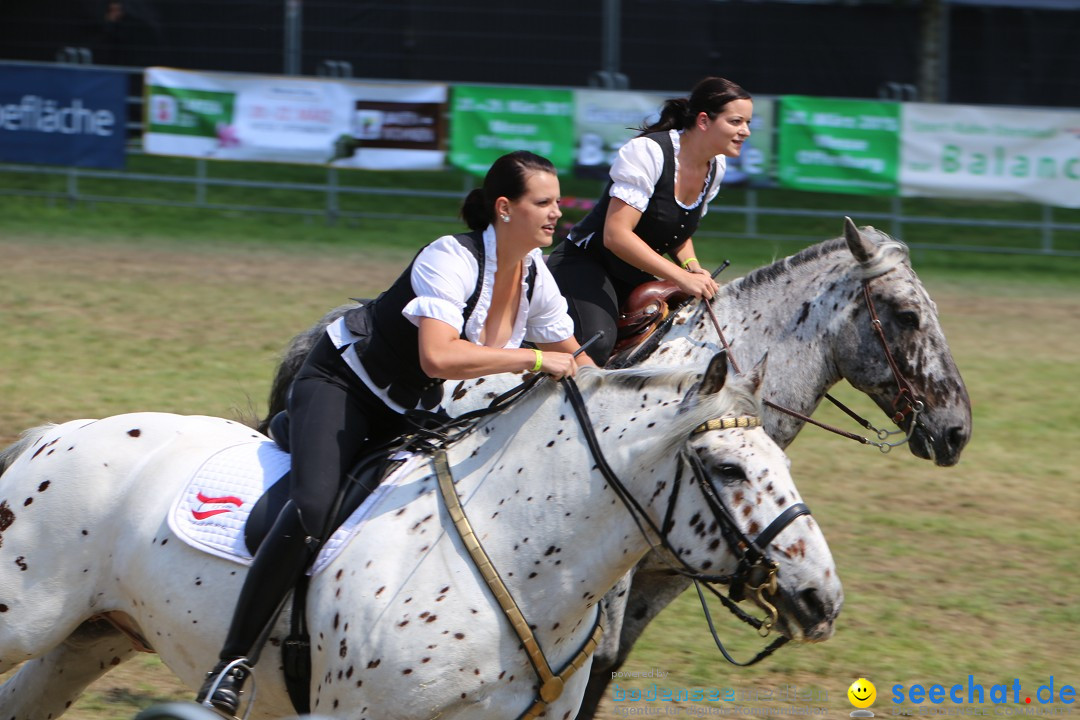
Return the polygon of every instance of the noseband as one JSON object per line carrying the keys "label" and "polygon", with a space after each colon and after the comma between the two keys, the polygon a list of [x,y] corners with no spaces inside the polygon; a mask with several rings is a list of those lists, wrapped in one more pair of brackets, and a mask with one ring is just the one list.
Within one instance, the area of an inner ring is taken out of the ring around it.
{"label": "noseband", "polygon": [[[563,378],[562,383],[598,469],[622,501],[652,549],[658,549],[650,537],[656,537],[667,553],[658,553],[674,572],[706,585],[737,617],[756,628],[763,637],[767,636],[778,619],[778,610],[765,597],[776,594],[778,565],[767,553],[768,545],[798,516],[811,514],[805,503],[796,503],[786,509],[754,538],[747,537],[716,492],[697,453],[684,449],[681,453],[662,527],[658,527],[638,501],[626,488],[607,462],[597,439],[583,399],[573,378]],[[730,575],[710,575],[691,567],[671,544],[667,536],[673,525],[673,514],[679,491],[683,469],[688,464],[730,550],[738,559],[736,570]],[[698,426],[691,432],[691,436],[712,431],[762,426],[761,418],[754,416],[741,416],[732,418],[714,418]],[[736,662],[720,643],[699,586],[698,590],[712,634],[725,658],[736,665],[751,665],[766,657],[789,639],[782,636],[747,663]],[[771,616],[763,621],[749,615],[736,604],[745,598],[748,589]],[[729,585],[729,595],[725,596],[713,587],[712,583]]]}

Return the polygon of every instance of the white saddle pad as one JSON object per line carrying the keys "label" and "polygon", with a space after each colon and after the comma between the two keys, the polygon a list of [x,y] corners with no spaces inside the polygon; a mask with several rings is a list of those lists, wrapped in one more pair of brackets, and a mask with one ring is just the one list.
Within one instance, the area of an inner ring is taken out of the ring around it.
{"label": "white saddle pad", "polygon": [[[173,532],[187,544],[201,551],[244,565],[250,564],[252,557],[244,542],[243,529],[254,503],[290,468],[290,456],[270,440],[241,443],[218,451],[203,462],[174,501],[168,516],[168,523]],[[407,461],[395,470],[325,543],[309,573],[313,575],[323,570],[360,529],[367,514],[381,496],[423,458],[418,455],[400,456]]]}

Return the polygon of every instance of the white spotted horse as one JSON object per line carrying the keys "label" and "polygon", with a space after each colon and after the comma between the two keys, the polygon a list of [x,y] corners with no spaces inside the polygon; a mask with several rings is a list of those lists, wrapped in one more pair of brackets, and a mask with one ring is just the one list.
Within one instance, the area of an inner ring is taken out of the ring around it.
{"label": "white spotted horse", "polygon": [[[846,218],[842,237],[820,243],[722,286],[710,305],[691,303],[672,313],[646,341],[611,361],[618,366],[658,366],[703,360],[728,342],[735,362],[769,353],[769,369],[762,393],[767,402],[762,419],[768,433],[784,449],[792,442],[831,387],[843,379],[870,397],[888,417],[897,419],[912,454],[946,467],[957,463],[971,433],[970,400],[941,328],[936,306],[912,268],[905,244],[872,227],[858,228]],[[671,573],[649,554],[607,599],[608,630],[593,663],[593,677],[579,718],[592,718],[611,678],[649,622],[689,585],[687,579]],[[341,306],[294,339],[283,357],[269,398],[270,419],[284,406],[284,392],[311,344],[328,322],[350,306]],[[462,383],[450,389],[448,410],[453,416],[483,405],[517,381],[511,376],[495,376]],[[861,440],[886,451],[898,443],[860,418],[872,435]],[[725,339],[721,339],[712,321],[715,316]]]}
{"label": "white spotted horse", "polygon": [[[573,717],[581,701],[595,644],[603,595],[653,546],[674,571],[729,585],[767,613],[782,636],[806,643],[830,638],[844,596],[827,544],[792,482],[786,457],[760,426],[760,391],[765,362],[739,375],[720,352],[704,367],[603,370],[583,369],[575,382],[542,380],[498,412],[482,418],[436,449],[410,454],[362,508],[364,523],[313,568],[306,612],[312,639],[311,711],[321,716],[366,719]],[[88,683],[140,650],[152,650],[183,681],[195,689],[218,649],[245,573],[244,562],[191,546],[173,530],[178,497],[199,497],[190,514],[220,528],[245,498],[199,491],[193,480],[236,472],[234,459],[201,473],[212,459],[241,450],[250,458],[280,452],[269,439],[240,424],[219,418],[140,413],[35,428],[0,455],[0,673],[23,664],[0,689],[4,720],[44,720],[60,717]],[[282,678],[279,648],[288,624],[285,613],[275,626],[253,678],[252,719],[279,717],[294,712]]]}

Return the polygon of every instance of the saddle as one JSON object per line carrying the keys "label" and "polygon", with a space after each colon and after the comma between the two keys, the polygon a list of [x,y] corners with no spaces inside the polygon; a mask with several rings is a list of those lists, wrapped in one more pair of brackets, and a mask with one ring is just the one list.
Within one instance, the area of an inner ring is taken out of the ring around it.
{"label": "saddle", "polygon": [[693,297],[682,291],[671,281],[656,280],[644,283],[636,287],[629,295],[624,303],[617,321],[617,337],[613,353],[619,353],[644,341],[668,316],[672,307],[677,307]]}

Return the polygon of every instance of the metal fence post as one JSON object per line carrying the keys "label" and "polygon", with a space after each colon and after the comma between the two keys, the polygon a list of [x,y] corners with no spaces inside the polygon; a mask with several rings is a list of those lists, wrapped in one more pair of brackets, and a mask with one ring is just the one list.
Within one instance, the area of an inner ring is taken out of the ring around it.
{"label": "metal fence post", "polygon": [[891,234],[898,239],[903,239],[903,223],[904,219],[903,210],[903,206],[901,196],[891,196],[890,202],[891,208]]}
{"label": "metal fence post", "polygon": [[1053,207],[1045,203],[1042,207],[1042,225],[1041,229],[1042,243],[1042,252],[1049,254],[1053,254]]}
{"label": "metal fence post", "polygon": [[745,197],[745,230],[748,236],[752,237],[757,235],[758,231],[758,197],[755,188],[748,188]]}
{"label": "metal fence post", "polygon": [[66,190],[69,207],[73,208],[77,205],[79,198],[78,167],[69,167],[66,174],[67,178],[66,186]]}
{"label": "metal fence post", "polygon": [[589,79],[589,85],[613,89],[627,89],[629,85],[629,78],[619,70],[621,59],[621,0],[604,0],[602,12],[602,33],[601,37],[602,57],[602,69],[592,73]]}
{"label": "metal fence post", "polygon": [[337,168],[333,167],[328,167],[326,181],[326,208],[325,212],[326,224],[331,225],[336,224],[340,214],[338,174]]}
{"label": "metal fence post", "polygon": [[206,205],[207,198],[206,195],[207,164],[205,158],[196,158],[196,181],[195,185],[196,191],[196,196],[195,201],[197,206],[202,207]]}
{"label": "metal fence post", "polygon": [[302,0],[285,0],[284,37],[284,73],[288,75],[301,75],[302,58],[301,54],[302,34]]}

